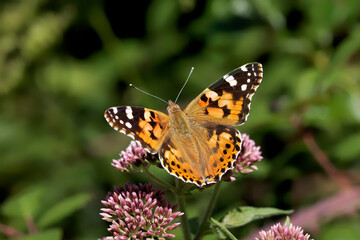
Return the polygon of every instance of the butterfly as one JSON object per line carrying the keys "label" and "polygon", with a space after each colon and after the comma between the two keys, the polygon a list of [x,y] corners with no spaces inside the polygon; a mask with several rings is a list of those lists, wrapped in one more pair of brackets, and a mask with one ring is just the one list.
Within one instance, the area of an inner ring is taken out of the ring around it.
{"label": "butterfly", "polygon": [[225,75],[202,92],[194,99],[188,105],[183,112],[177,103],[168,100],[167,114],[147,108],[127,106],[111,107],[105,111],[105,117],[108,123],[116,130],[133,138],[151,153],[158,153],[161,164],[170,174],[187,182],[195,184],[199,187],[218,182],[227,171],[232,169],[233,165],[241,151],[241,134],[234,126],[242,125],[247,119],[250,109],[251,99],[263,77],[263,69],[261,63],[248,63],[236,69]]}

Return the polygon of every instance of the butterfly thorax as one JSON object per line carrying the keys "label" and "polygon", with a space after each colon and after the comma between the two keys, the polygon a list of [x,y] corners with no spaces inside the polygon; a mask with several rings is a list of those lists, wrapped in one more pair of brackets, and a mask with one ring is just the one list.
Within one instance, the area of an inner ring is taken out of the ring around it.
{"label": "butterfly thorax", "polygon": [[189,119],[186,115],[180,108],[177,104],[171,101],[169,101],[169,105],[167,109],[169,114],[169,123],[172,128],[179,134],[180,134],[184,135],[189,133],[190,131],[190,124]]}

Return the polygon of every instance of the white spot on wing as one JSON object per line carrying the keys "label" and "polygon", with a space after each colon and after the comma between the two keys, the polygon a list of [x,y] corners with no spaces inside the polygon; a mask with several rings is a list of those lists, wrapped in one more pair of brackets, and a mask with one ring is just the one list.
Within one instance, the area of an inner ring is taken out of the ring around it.
{"label": "white spot on wing", "polygon": [[249,71],[248,76],[251,76],[251,73]]}
{"label": "white spot on wing", "polygon": [[230,81],[234,80],[234,78],[231,74],[231,76],[227,77],[225,80],[229,82]]}
{"label": "white spot on wing", "polygon": [[213,101],[215,101],[219,99],[219,97],[217,93],[213,91],[210,91],[206,93],[207,94],[205,95]]}
{"label": "white spot on wing", "polygon": [[237,81],[235,80],[229,82],[230,86],[234,86],[237,85]]}
{"label": "white spot on wing", "polygon": [[118,110],[117,107],[113,107],[112,109],[115,115],[116,113],[117,115]]}
{"label": "white spot on wing", "polygon": [[131,128],[132,128],[132,125],[128,122],[126,122],[125,125],[126,127]]}
{"label": "white spot on wing", "polygon": [[150,115],[150,111],[145,111],[144,113],[144,117],[146,121],[150,121],[151,120],[150,117],[151,113]]}
{"label": "white spot on wing", "polygon": [[225,80],[231,85],[229,86],[233,86],[237,85],[237,82],[232,75],[230,76],[228,76]]}
{"label": "white spot on wing", "polygon": [[246,84],[242,84],[241,86],[241,90],[244,91],[247,89],[247,85]]}
{"label": "white spot on wing", "polygon": [[246,67],[246,65],[244,65],[240,67],[241,70],[246,72],[247,71],[248,71]]}
{"label": "white spot on wing", "polygon": [[134,112],[132,111],[131,107],[127,106],[125,112],[127,116],[129,119],[133,119],[134,118],[132,113]]}
{"label": "white spot on wing", "polygon": [[251,80],[249,79],[247,79],[247,83],[250,83]]}
{"label": "white spot on wing", "polygon": [[120,121],[120,124],[124,124],[123,120],[120,119],[119,123]]}

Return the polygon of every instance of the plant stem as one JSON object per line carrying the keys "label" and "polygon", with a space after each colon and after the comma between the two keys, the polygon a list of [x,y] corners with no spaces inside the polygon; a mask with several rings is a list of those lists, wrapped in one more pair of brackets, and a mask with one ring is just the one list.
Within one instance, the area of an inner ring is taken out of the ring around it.
{"label": "plant stem", "polygon": [[212,220],[223,233],[224,234],[225,234],[232,240],[237,240],[235,236],[225,227],[217,221],[215,219],[211,218]]}
{"label": "plant stem", "polygon": [[9,226],[5,225],[1,223],[0,224],[0,233],[1,233],[10,238],[19,238],[24,237],[24,234],[16,229]]}
{"label": "plant stem", "polygon": [[194,240],[199,240],[203,233],[205,228],[208,224],[208,220],[214,208],[217,198],[219,194],[219,190],[221,185],[221,182],[217,182],[219,183],[215,184],[215,189],[214,189],[208,205],[206,210],[202,218],[196,233]]}
{"label": "plant stem", "polygon": [[187,217],[185,206],[185,200],[184,195],[181,194],[181,183],[179,179],[176,179],[176,190],[178,190],[174,192],[175,196],[176,196],[179,208],[180,211],[184,213],[181,217],[180,215],[181,224],[183,235],[183,239],[186,240],[191,240],[191,236],[190,232],[189,223]]}
{"label": "plant stem", "polygon": [[347,189],[352,186],[351,182],[348,177],[337,169],[330,160],[326,153],[320,148],[311,132],[304,132],[302,135],[303,140],[309,151],[313,156],[314,158],[330,177],[334,179],[339,185],[342,189]]}
{"label": "plant stem", "polygon": [[149,171],[148,172],[148,168],[144,167],[142,168],[142,172],[146,174],[149,178],[166,188],[173,192],[175,194],[176,194],[176,190],[175,187],[168,183],[160,179],[154,175]]}

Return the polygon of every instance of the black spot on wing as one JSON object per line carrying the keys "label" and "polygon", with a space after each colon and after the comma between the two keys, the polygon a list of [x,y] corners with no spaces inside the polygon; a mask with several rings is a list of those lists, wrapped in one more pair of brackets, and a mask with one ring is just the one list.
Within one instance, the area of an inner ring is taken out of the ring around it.
{"label": "black spot on wing", "polygon": [[207,102],[208,99],[205,94],[201,94],[203,95],[199,98],[204,102]]}
{"label": "black spot on wing", "polygon": [[222,107],[222,109],[224,113],[223,112],[223,117],[226,117],[230,115],[231,111],[230,109],[224,107],[223,109]]}

